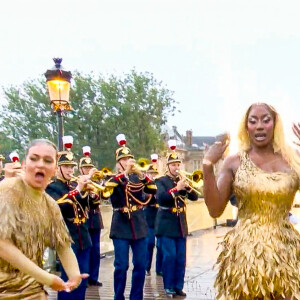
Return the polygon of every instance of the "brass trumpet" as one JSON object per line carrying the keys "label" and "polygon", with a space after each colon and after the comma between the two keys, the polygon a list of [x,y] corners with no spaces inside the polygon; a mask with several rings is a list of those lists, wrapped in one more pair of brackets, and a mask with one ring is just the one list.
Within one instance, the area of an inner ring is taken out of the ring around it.
{"label": "brass trumpet", "polygon": [[203,188],[203,172],[200,170],[196,170],[192,172],[194,173],[189,173],[185,171],[181,170],[177,171],[177,172],[180,177],[187,181],[191,189],[199,195],[202,196],[203,194],[202,190]]}
{"label": "brass trumpet", "polygon": [[[93,181],[91,181],[84,186],[83,191],[89,191],[94,193],[97,194],[100,192],[105,193],[103,192],[107,192],[107,188]],[[78,182],[80,176],[72,176],[72,180]]]}

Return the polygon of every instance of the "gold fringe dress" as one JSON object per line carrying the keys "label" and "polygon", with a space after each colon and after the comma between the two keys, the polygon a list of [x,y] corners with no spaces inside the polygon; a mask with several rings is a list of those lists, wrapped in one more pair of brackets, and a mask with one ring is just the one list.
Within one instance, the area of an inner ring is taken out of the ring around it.
{"label": "gold fringe dress", "polygon": [[[46,247],[55,248],[59,246],[70,246],[71,240],[66,226],[61,215],[60,209],[54,200],[44,192],[31,188],[22,178],[9,178],[4,180],[0,184],[0,238],[11,242],[26,256],[40,267],[42,268],[43,264],[43,254]],[[36,300],[47,299],[43,285],[39,283],[33,278],[16,269],[6,261],[0,258],[0,299],[17,299]]]}
{"label": "gold fringe dress", "polygon": [[235,176],[233,190],[238,200],[239,212],[239,220],[236,226],[226,234],[221,246],[222,250],[217,261],[219,269],[215,284],[217,291],[217,299],[221,300],[280,299],[293,295],[295,299],[300,299],[300,235],[289,221],[288,214],[291,208],[295,194],[299,187],[299,179],[295,171],[288,173],[279,172],[269,173],[257,167],[250,159],[247,153],[243,152],[240,156],[240,165]]}

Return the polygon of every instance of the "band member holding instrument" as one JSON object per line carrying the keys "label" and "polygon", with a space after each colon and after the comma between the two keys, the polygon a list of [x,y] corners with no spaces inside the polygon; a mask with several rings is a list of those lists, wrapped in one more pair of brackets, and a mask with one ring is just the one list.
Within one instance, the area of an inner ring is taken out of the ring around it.
{"label": "band member holding instrument", "polygon": [[156,192],[156,187],[150,179],[142,174],[134,160],[130,150],[126,145],[125,135],[121,134],[116,137],[118,142],[121,147],[117,149],[115,154],[116,160],[116,168],[119,173],[105,183],[106,187],[114,187],[111,197],[111,201],[113,208],[113,213],[111,226],[110,237],[113,241],[115,255],[114,266],[114,300],[124,300],[124,294],[126,282],[127,271],[129,263],[129,249],[131,246],[133,256],[132,261],[134,266],[132,273],[132,284],[130,294],[130,300],[139,300],[143,299],[143,290],[145,275],[145,269],[147,246],[147,224],[143,208],[146,203],[150,200],[151,195],[147,197],[145,193],[152,194]]}
{"label": "band member holding instrument", "polygon": [[[64,219],[68,228],[73,241],[72,248],[77,258],[81,274],[82,273],[89,273],[89,257],[92,244],[87,224],[88,210],[87,198],[82,196],[82,192],[84,188],[90,181],[89,176],[83,175],[79,177],[77,181],[72,181],[74,168],[77,164],[71,151],[63,151],[59,153],[57,177],[56,180],[49,184],[46,190],[48,194],[57,201],[61,210]],[[84,300],[86,289],[88,284],[88,280],[84,279],[76,290],[70,293],[60,292],[59,291],[57,300]],[[65,281],[66,275],[65,268],[62,268],[61,278]]]}
{"label": "band member holding instrument", "polygon": [[[88,281],[89,285],[102,287],[102,283],[98,281],[99,274],[100,260],[100,241],[101,229],[103,229],[103,222],[101,212],[100,210],[101,192],[97,192],[89,190],[87,191],[88,211],[88,218],[87,222],[90,235],[92,243],[90,254],[89,271],[89,275]],[[95,167],[90,157],[91,152],[91,148],[88,146],[83,146],[83,152],[84,156],[80,159],[79,164],[79,171],[81,175],[87,175],[91,177],[99,171]],[[97,183],[100,184],[99,180]],[[101,180],[101,178],[98,179]]]}
{"label": "band member holding instrument", "polygon": [[[151,275],[151,269],[153,254],[155,243],[155,221],[157,213],[158,207],[157,198],[156,200],[156,195],[152,195],[151,199],[147,205],[144,210],[148,226],[148,233],[147,240],[148,244],[147,246],[146,269],[146,275],[149,276]],[[147,170],[146,174],[150,179],[154,181],[156,177],[157,177],[159,173],[157,167],[157,163],[158,155],[154,153],[155,154],[151,154],[151,158],[152,164],[150,164]],[[162,257],[161,248],[159,244],[158,238],[156,241],[157,250],[156,259],[156,271],[157,275],[162,275]]]}
{"label": "band member holding instrument", "polygon": [[188,199],[194,201],[198,199],[196,192],[192,190],[188,183],[182,178],[178,177],[178,172],[180,169],[181,161],[178,155],[175,151],[176,147],[176,140],[169,140],[169,146],[172,152],[167,155],[167,170],[166,175],[161,177],[156,180],[157,192],[157,199],[159,207],[156,219],[155,230],[156,235],[161,238],[161,242],[163,257],[163,269],[162,267],[164,287],[167,296],[172,297],[176,295],[181,296],[187,296],[183,289],[185,272],[186,256],[186,237],[188,233],[188,229],[186,217],[186,207],[185,200]]}

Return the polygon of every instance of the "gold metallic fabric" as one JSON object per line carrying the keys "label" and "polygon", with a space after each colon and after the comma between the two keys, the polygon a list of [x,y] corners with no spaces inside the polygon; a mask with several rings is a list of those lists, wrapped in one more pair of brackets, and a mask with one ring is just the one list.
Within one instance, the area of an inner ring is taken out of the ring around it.
{"label": "gold metallic fabric", "polygon": [[[0,184],[0,239],[8,240],[12,243],[26,256],[39,266],[42,267],[43,254],[46,247],[55,248],[58,246],[70,246],[71,240],[68,231],[61,215],[60,209],[54,200],[44,192],[39,191],[32,188],[21,178],[11,178],[3,180]],[[47,299],[42,285],[33,278],[16,269],[4,260],[0,258],[0,299]]]}
{"label": "gold metallic fabric", "polygon": [[299,179],[295,171],[288,173],[277,172],[269,173],[257,167],[250,159],[245,151],[241,155],[241,162],[236,174],[234,182],[234,192],[238,200],[239,212],[239,220],[236,226],[231,231],[227,233],[221,245],[222,249],[217,262],[219,270],[215,284],[217,291],[217,300],[229,300],[282,299],[293,295],[294,299],[300,299],[300,235],[291,224],[288,218],[288,214],[291,208],[295,194],[299,186]]}

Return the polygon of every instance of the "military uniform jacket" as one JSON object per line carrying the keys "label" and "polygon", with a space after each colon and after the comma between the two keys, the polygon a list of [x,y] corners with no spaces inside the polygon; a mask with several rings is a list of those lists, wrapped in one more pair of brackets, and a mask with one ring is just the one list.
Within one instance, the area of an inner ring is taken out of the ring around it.
{"label": "military uniform jacket", "polygon": [[194,201],[198,199],[197,194],[193,191],[186,191],[184,190],[178,191],[175,187],[177,184],[174,179],[167,175],[159,178],[155,181],[157,188],[157,199],[159,206],[156,218],[155,229],[155,233],[157,236],[178,237],[186,237],[188,233],[188,229],[186,217],[186,208],[185,199],[193,200]]}
{"label": "military uniform jacket", "polygon": [[154,228],[155,226],[155,221],[158,209],[158,204],[156,199],[156,195],[151,195],[151,199],[145,208],[144,211],[146,217],[147,223],[149,228]]}
{"label": "military uniform jacket", "polygon": [[100,203],[101,199],[99,195],[94,194],[90,194],[87,196],[88,206],[88,219],[87,221],[89,229],[97,229],[99,230],[104,228],[103,223],[102,217],[100,209]]}
{"label": "military uniform jacket", "polygon": [[88,233],[87,216],[88,206],[86,198],[82,198],[81,193],[74,196],[70,195],[70,192],[74,190],[77,185],[77,182],[64,182],[60,179],[57,179],[48,185],[46,191],[50,196],[56,200],[59,205],[62,214],[65,222],[69,230],[71,236],[75,244],[75,247],[79,249],[85,249],[91,247],[92,244],[89,232]]}
{"label": "military uniform jacket", "polygon": [[[113,207],[113,213],[110,234],[110,238],[127,239],[138,239],[145,238],[147,235],[148,228],[145,215],[143,209],[144,205],[150,200],[151,196],[145,193],[152,194],[156,192],[156,185],[147,177],[141,181],[136,174],[130,174],[128,178],[122,173],[110,179],[105,185],[114,188],[113,192],[110,199]],[[129,188],[129,193],[127,192]]]}

